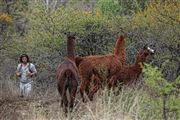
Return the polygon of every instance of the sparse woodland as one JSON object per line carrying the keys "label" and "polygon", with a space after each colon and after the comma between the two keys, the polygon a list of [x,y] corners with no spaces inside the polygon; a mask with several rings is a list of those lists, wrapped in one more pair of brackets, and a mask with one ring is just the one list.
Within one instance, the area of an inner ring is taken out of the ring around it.
{"label": "sparse woodland", "polygon": [[[0,119],[5,120],[87,120],[180,120],[180,9],[180,0],[0,0]],[[74,110],[66,116],[60,106],[60,96],[58,93],[55,74],[58,64],[62,62],[67,55],[66,46],[66,39],[65,32],[70,32],[75,33],[76,37],[75,44],[75,54],[79,56],[98,55],[104,55],[112,52],[118,35],[125,35],[126,64],[130,64],[134,63],[137,52],[146,44],[155,50],[155,54],[147,59],[143,67],[143,71],[138,80],[144,83],[134,87],[122,86],[115,89],[119,94],[114,94],[114,90],[110,90],[105,87],[99,90],[94,96],[94,100],[83,103],[78,91],[76,96]],[[22,53],[27,53],[30,57],[31,62],[35,64],[38,72],[37,76],[33,78],[33,89],[31,97],[23,99],[19,97],[19,82],[15,74],[16,69],[19,62],[19,58]]]}

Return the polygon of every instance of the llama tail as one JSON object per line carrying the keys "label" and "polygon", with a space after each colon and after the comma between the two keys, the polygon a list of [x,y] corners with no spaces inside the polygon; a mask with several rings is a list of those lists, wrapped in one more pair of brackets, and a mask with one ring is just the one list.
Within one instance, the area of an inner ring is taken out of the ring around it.
{"label": "llama tail", "polygon": [[120,60],[120,61],[122,64],[123,66],[126,62],[126,58],[125,49],[125,44],[124,35],[123,37],[122,35],[118,37],[115,45],[114,51],[114,55],[118,56]]}
{"label": "llama tail", "polygon": [[65,77],[66,82],[65,82],[67,87],[70,87],[72,83],[71,83],[73,78],[73,74],[74,75],[72,71],[70,70],[66,70],[64,74],[64,79]]}
{"label": "llama tail", "polygon": [[82,62],[83,58],[84,57],[76,56],[75,59],[76,66],[78,67],[81,62]]}

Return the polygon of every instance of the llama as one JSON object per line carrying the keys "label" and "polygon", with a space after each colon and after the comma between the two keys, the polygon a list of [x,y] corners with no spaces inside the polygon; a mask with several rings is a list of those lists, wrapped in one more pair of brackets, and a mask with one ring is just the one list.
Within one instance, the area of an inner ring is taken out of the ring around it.
{"label": "llama", "polygon": [[[82,98],[83,102],[85,101],[83,96],[85,91],[86,93],[90,99],[91,101],[93,98],[93,96],[96,91],[102,86],[102,77],[99,72],[102,68],[103,69],[107,72],[107,79],[110,79],[113,74],[114,74],[121,69],[122,65],[121,60],[122,60],[126,57],[121,56],[123,57],[120,60],[121,55],[125,55],[122,51],[124,52],[124,44],[125,44],[123,36],[119,36],[117,39],[117,40],[113,54],[101,55],[97,55],[82,57],[76,57],[75,60],[79,70],[81,82],[80,89],[80,94]],[[89,92],[89,84],[93,77],[94,84],[90,90]]]}
{"label": "llama", "polygon": [[[58,90],[61,97],[61,106],[65,109],[65,113],[67,113],[67,109],[68,107],[70,111],[74,108],[73,107],[75,98],[78,85],[78,67],[77,69],[74,59],[75,61],[75,48],[74,44],[75,36],[69,33],[67,35],[67,56],[62,63],[58,66],[56,74],[57,80]],[[70,100],[68,102],[67,95],[67,91],[68,91],[70,96]]]}
{"label": "llama", "polygon": [[145,47],[142,48],[137,55],[134,64],[130,65],[125,65],[120,69],[122,70],[118,71],[115,75],[113,75],[111,79],[110,79],[108,84],[109,88],[117,86],[117,82],[121,82],[124,85],[130,85],[134,83],[137,83],[139,77],[142,72],[143,63],[147,58],[149,56],[155,53],[155,51],[154,50],[150,48],[145,46]]}

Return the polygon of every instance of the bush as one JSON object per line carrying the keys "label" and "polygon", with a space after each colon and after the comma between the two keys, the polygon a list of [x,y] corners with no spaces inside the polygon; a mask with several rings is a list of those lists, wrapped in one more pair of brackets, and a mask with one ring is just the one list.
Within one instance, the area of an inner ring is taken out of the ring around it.
{"label": "bush", "polygon": [[101,11],[103,14],[107,14],[107,15],[111,14],[116,15],[126,15],[130,16],[134,14],[136,11],[140,10],[144,10],[146,6],[146,5],[149,0],[137,1],[139,0],[99,0],[97,4],[97,9]]}
{"label": "bush", "polygon": [[162,114],[162,118],[165,120],[166,120],[172,117],[172,116],[176,116],[177,119],[179,119],[180,115],[179,117],[180,110],[179,93],[180,93],[178,85],[180,84],[179,76],[174,82],[169,82],[165,79],[163,78],[163,74],[161,72],[157,67],[153,67],[147,64],[144,70],[143,69],[144,75],[144,77],[146,85],[147,85],[154,90],[155,93],[159,95],[155,98],[157,100],[155,104],[154,102],[153,105],[157,104],[158,105],[157,110],[158,108],[161,114]]}

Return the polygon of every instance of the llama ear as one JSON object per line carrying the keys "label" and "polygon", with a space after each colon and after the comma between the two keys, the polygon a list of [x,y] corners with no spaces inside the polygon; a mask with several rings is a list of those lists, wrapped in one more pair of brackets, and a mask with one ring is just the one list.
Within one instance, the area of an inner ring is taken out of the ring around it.
{"label": "llama ear", "polygon": [[64,35],[69,35],[69,32],[64,32]]}
{"label": "llama ear", "polygon": [[120,39],[124,39],[124,36],[122,35],[119,36]]}
{"label": "llama ear", "polygon": [[76,32],[72,32],[72,36],[76,37],[75,36],[78,34]]}
{"label": "llama ear", "polygon": [[143,49],[147,49],[148,45],[146,43],[143,48]]}
{"label": "llama ear", "polygon": [[122,35],[118,35],[117,39],[122,40],[124,40],[124,36]]}
{"label": "llama ear", "polygon": [[72,32],[64,32],[64,36],[65,35],[68,37],[70,37],[75,39],[76,33]]}

